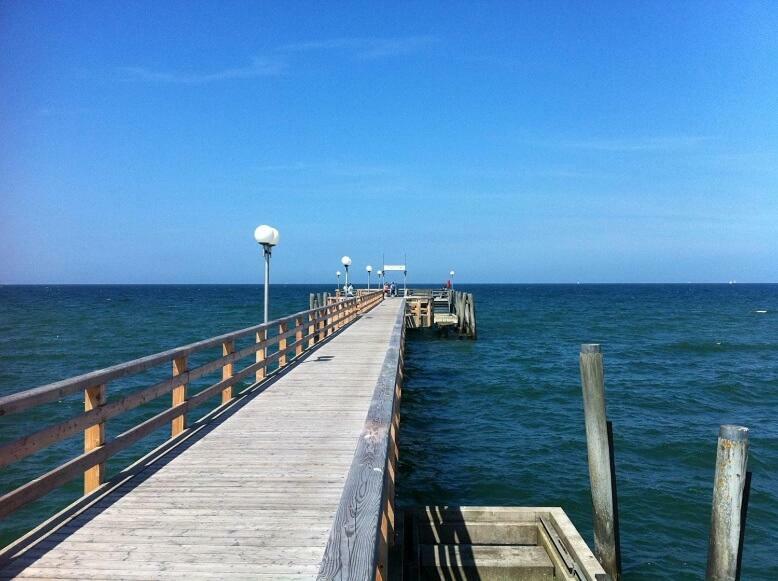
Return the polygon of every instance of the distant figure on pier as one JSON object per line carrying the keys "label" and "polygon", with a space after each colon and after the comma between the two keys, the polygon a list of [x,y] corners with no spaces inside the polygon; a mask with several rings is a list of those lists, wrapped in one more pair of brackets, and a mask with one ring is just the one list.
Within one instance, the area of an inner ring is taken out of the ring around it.
{"label": "distant figure on pier", "polygon": [[448,279],[445,289],[446,288],[450,290],[452,287],[452,283],[450,279]]}
{"label": "distant figure on pier", "polygon": [[354,296],[354,290],[353,285],[349,284],[347,288],[347,296],[352,297]]}
{"label": "distant figure on pier", "polygon": [[384,296],[389,296],[390,288],[388,283],[384,283],[383,288]]}
{"label": "distant figure on pier", "polygon": [[392,282],[390,286],[390,295],[394,297],[396,297],[396,286],[394,282]]}

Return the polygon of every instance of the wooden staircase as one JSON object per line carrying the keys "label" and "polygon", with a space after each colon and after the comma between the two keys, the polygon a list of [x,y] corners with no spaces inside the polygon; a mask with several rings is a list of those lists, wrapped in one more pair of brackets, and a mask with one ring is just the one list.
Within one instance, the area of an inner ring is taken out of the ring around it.
{"label": "wooden staircase", "polygon": [[403,562],[401,579],[408,581],[426,580],[497,581],[604,581],[605,573],[561,508],[495,507],[426,507],[422,509],[404,511],[402,526],[397,528],[401,536]]}

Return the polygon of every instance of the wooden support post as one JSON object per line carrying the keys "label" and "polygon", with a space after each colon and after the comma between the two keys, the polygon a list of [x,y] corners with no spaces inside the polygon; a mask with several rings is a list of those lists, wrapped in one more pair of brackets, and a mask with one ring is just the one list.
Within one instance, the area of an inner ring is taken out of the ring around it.
{"label": "wooden support post", "polygon": [[327,334],[325,328],[327,324],[327,320],[326,316],[328,312],[328,308],[326,306],[326,300],[324,306],[320,306],[319,310],[317,312],[317,318],[321,318],[318,324],[319,328],[319,333],[318,340],[323,341]]}
{"label": "wooden support post", "polygon": [[303,320],[300,316],[295,319],[295,341],[296,345],[295,350],[295,356],[298,356],[302,354],[304,349],[303,340],[304,333],[303,332]]}
{"label": "wooden support post", "polygon": [[[172,406],[176,406],[185,402],[187,398],[187,384],[184,383],[173,388],[172,393]],[[171,432],[171,437],[174,437],[182,433],[186,428],[186,414],[184,413],[172,419]],[[173,377],[180,375],[187,371],[187,357],[183,356],[173,360]]]}
{"label": "wooden support post", "polygon": [[[103,421],[84,429],[84,451],[89,452],[103,445],[105,441],[105,425]],[[106,386],[103,384],[86,388],[84,391],[84,407],[85,411],[89,411],[104,405],[106,401]],[[103,483],[105,476],[105,467],[102,462],[88,469],[84,473],[84,495],[88,494],[95,490]]]}
{"label": "wooden support post", "polygon": [[748,449],[749,445],[748,428],[734,425],[722,425],[719,432],[713,494],[712,512],[706,577],[706,581],[734,581],[739,578],[738,567],[741,533],[741,520],[744,489],[747,476]]}
{"label": "wooden support post", "polygon": [[[257,363],[265,361],[266,357],[266,347],[262,347],[256,352],[256,356],[255,360]],[[265,378],[266,374],[266,366],[262,365],[256,372],[255,377],[255,381],[259,382]],[[267,330],[266,329],[256,333],[256,343],[259,343],[265,341],[267,337]]]}
{"label": "wooden support post", "polygon": [[475,319],[475,299],[472,293],[468,295],[470,298],[469,302],[470,324],[470,338],[475,339],[479,333],[476,332]]}
{"label": "wooden support post", "polygon": [[[235,353],[235,345],[234,340],[227,340],[222,343],[222,354],[225,356]],[[231,361],[222,367],[222,380],[230,379],[233,375],[234,365]],[[231,386],[222,390],[222,404],[229,402],[233,397],[233,387]]]}
{"label": "wooden support post", "polygon": [[316,340],[316,322],[315,324],[316,316],[318,311],[315,311],[308,314],[308,323],[309,321],[308,330],[308,341],[307,346],[310,350],[315,344]]}
{"label": "wooden support post", "polygon": [[614,501],[610,454],[606,418],[603,361],[600,344],[582,344],[580,356],[580,369],[583,394],[589,469],[593,509],[594,527],[595,555],[612,580],[618,581],[620,577],[618,539],[616,534]]}
{"label": "wooden support post", "polygon": [[[278,359],[279,367],[284,367],[287,363],[287,338],[286,337],[278,339],[278,347],[279,355]],[[288,331],[288,323],[284,321],[279,324],[279,336],[282,335]]]}

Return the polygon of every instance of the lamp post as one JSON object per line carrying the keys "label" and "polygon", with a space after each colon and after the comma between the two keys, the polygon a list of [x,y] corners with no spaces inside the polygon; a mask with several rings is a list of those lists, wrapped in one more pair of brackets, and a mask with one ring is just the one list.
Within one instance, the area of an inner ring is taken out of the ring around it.
{"label": "lamp post", "polygon": [[451,287],[453,291],[454,285],[453,280],[455,275],[455,271],[453,270],[451,270],[449,274],[451,281]]}
{"label": "lamp post", "polygon": [[336,288],[337,290],[339,294],[340,288],[340,279],[341,273],[339,270],[337,272],[336,270],[337,284]]}
{"label": "lamp post", "polygon": [[370,288],[370,279],[372,270],[372,266],[371,265],[367,265],[366,268],[368,279],[367,289],[369,292]]}
{"label": "lamp post", "polygon": [[342,257],[341,261],[345,269],[345,287],[347,292],[349,282],[349,267],[352,263],[352,259],[346,255]]}
{"label": "lamp post", "polygon": [[265,263],[264,276],[264,322],[268,323],[269,305],[270,260],[273,247],[278,244],[280,235],[277,229],[267,225],[259,225],[254,232],[254,237],[257,243],[263,246]]}
{"label": "lamp post", "polygon": [[377,274],[378,274],[379,280],[379,284],[380,290],[383,290],[384,283],[383,280],[384,274],[383,270],[379,270]]}

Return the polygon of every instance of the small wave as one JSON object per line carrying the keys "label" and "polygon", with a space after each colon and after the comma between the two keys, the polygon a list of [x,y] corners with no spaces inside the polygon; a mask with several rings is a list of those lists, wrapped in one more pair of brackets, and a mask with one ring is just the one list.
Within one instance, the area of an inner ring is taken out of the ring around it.
{"label": "small wave", "polygon": [[758,314],[765,314],[769,311],[762,309],[758,310],[753,311]]}
{"label": "small wave", "polygon": [[727,351],[732,352],[767,352],[778,351],[778,345],[770,343],[735,343],[722,340],[713,340],[709,341],[684,341],[667,344],[663,347],[665,351],[677,353],[679,352],[683,353],[706,354],[719,353]]}

